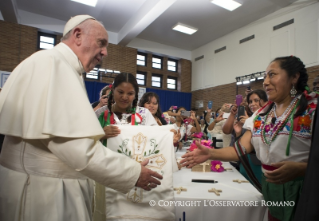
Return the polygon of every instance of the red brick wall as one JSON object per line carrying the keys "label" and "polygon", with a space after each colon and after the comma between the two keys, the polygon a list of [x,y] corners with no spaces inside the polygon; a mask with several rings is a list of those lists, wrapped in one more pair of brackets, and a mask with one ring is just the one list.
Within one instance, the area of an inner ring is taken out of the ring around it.
{"label": "red brick wall", "polygon": [[[163,57],[163,69],[161,70],[151,68],[152,66],[152,53],[148,54],[147,67],[136,66],[137,49],[113,44],[109,44],[108,49],[108,56],[104,57],[101,63],[101,68],[109,69],[124,72],[131,73],[135,76],[137,71],[143,71],[147,72],[147,83],[146,87],[151,87],[151,77],[152,73],[163,75],[163,87],[162,89],[167,90],[166,82],[167,80],[167,76],[178,77],[178,91],[187,92],[191,92],[191,61],[184,59],[180,59],[178,63],[178,72],[172,72],[167,70],[167,57]],[[23,60],[32,54],[37,51],[37,40],[38,32],[37,28],[21,25],[0,20],[0,70],[10,72]],[[107,77],[107,75],[102,75],[100,81],[109,83],[113,82],[114,78]],[[60,42],[61,36],[57,36],[57,42]],[[90,79],[86,79],[91,81]]]}

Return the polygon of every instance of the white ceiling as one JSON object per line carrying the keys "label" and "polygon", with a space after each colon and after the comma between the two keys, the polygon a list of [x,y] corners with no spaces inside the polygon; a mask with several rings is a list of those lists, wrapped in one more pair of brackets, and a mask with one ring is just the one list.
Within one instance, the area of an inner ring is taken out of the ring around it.
{"label": "white ceiling", "polygon": [[[246,25],[278,10],[291,4],[297,0],[236,0],[244,5],[232,12],[228,11],[213,4],[208,0],[99,0],[95,8],[67,0],[0,0],[0,10],[4,20],[19,23],[19,10],[21,10],[48,17],[61,20],[66,22],[71,16],[82,14],[89,14],[101,21],[102,21],[107,30],[118,34],[118,43],[122,45],[126,45],[135,38],[139,38],[191,51]],[[197,32],[191,36],[177,32],[172,30],[172,27],[179,22],[198,28]]]}

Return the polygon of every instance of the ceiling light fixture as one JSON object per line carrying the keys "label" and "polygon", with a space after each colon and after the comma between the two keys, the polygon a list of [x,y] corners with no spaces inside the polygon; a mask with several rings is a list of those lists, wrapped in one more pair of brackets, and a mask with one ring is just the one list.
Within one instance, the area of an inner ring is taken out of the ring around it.
{"label": "ceiling light fixture", "polygon": [[237,80],[236,84],[238,85],[241,85],[242,84],[241,77],[236,77],[236,82]]}
{"label": "ceiling light fixture", "polygon": [[246,76],[245,76],[243,80],[243,84],[249,84],[250,82],[250,77]]}
{"label": "ceiling light fixture", "polygon": [[97,3],[97,0],[70,0],[76,2],[90,6],[95,7]]}
{"label": "ceiling light fixture", "polygon": [[251,82],[256,80],[255,75],[256,74],[252,74],[250,75],[251,79],[250,80]]}
{"label": "ceiling light fixture", "polygon": [[238,3],[238,2],[231,0],[212,0],[211,3],[215,4],[230,11],[232,11],[241,6],[243,4]]}
{"label": "ceiling light fixture", "polygon": [[177,23],[172,29],[176,31],[177,31],[190,35],[195,34],[193,33],[197,32],[198,29],[185,25],[181,23]]}
{"label": "ceiling light fixture", "polygon": [[259,75],[257,79],[260,80],[264,79],[264,73],[266,72],[259,72]]}

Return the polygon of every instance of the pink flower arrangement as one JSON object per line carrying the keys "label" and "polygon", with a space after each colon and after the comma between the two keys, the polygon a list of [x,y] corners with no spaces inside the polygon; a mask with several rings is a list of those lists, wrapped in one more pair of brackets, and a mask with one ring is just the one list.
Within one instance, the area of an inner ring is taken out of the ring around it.
{"label": "pink flower arrangement", "polygon": [[[214,148],[210,146],[212,142],[210,141],[212,140],[201,140],[201,144],[206,147],[212,149],[210,148]],[[194,140],[190,146],[189,150],[192,151],[196,149],[197,149],[196,140]]]}
{"label": "pink flower arrangement", "polygon": [[194,138],[202,138],[203,134],[202,132],[197,132],[199,133],[195,133],[191,136]]}
{"label": "pink flower arrangement", "polygon": [[222,162],[220,161],[215,160],[217,161],[211,161],[211,171],[218,172],[223,172],[225,170],[223,166],[222,167]]}

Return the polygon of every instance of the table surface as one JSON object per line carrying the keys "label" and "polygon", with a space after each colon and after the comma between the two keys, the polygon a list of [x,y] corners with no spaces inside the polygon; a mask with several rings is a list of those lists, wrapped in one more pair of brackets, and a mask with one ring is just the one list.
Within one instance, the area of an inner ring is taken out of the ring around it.
{"label": "table surface", "polygon": [[[185,220],[190,221],[203,221],[215,219],[219,221],[241,221],[239,220],[248,221],[250,220],[255,221],[264,220],[264,216],[267,208],[262,205],[263,197],[251,183],[237,183],[232,181],[236,179],[246,180],[229,162],[223,162],[223,168],[232,168],[232,170],[228,170],[220,173],[216,172],[192,172],[191,169],[184,168],[174,173],[173,178],[174,187],[182,187],[188,190],[179,194],[174,193],[175,198],[175,202],[181,201],[179,207],[176,203],[176,220],[183,220],[183,212],[185,212]],[[218,183],[195,183],[190,181],[193,179],[206,179],[218,181]],[[219,197],[214,193],[207,192],[212,188],[222,190]],[[177,160],[181,159],[181,156],[187,152],[184,151],[177,151],[176,156]],[[231,206],[231,203],[235,203],[236,206]]]}

